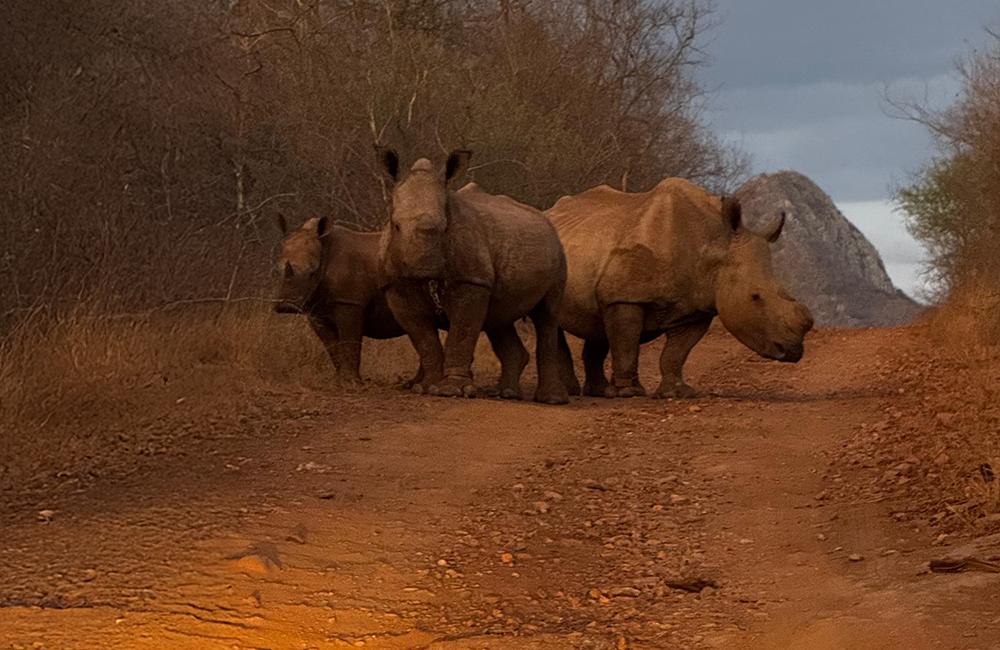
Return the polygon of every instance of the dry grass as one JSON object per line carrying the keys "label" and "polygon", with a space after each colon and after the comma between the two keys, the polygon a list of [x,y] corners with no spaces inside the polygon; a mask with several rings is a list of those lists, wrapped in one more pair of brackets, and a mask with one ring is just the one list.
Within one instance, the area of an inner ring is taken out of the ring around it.
{"label": "dry grass", "polygon": [[[945,471],[945,477],[964,504],[963,509],[952,511],[968,523],[975,523],[980,516],[1000,513],[1000,475],[993,479],[993,472],[1000,474],[1000,439],[997,434],[1000,417],[1000,296],[996,289],[995,278],[966,283],[962,288],[954,290],[945,304],[935,311],[928,321],[931,338],[946,359],[955,363],[949,374],[952,385],[942,396],[956,408],[960,424],[952,434],[950,453],[957,458]],[[942,410],[949,408],[943,403]]]}
{"label": "dry grass", "polygon": [[928,318],[929,329],[936,341],[945,349],[965,360],[978,361],[995,357],[1000,340],[1000,291],[994,282],[978,281],[953,290],[945,303],[936,309]]}
{"label": "dry grass", "polygon": [[[97,466],[115,452],[108,442],[171,411],[177,401],[209,396],[220,411],[239,411],[256,390],[306,390],[328,395],[340,391],[330,359],[302,317],[276,315],[260,304],[221,309],[217,306],[131,316],[107,317],[97,308],[80,308],[59,317],[39,313],[26,319],[0,341],[0,487],[65,470]],[[406,338],[385,341],[365,340],[361,372],[374,388],[391,386],[412,375],[418,358]],[[500,368],[484,337],[477,350],[475,371],[483,384],[494,379]]]}
{"label": "dry grass", "polygon": [[[263,386],[294,386],[329,392],[337,389],[330,360],[302,318],[280,317],[259,306],[221,309],[217,307],[133,316],[105,317],[95,308],[80,308],[59,317],[39,314],[24,320],[0,342],[0,483],[23,480],[52,469],[82,465],[104,452],[106,440],[141,417],[150,418],[185,395],[210,394],[213,399],[238,403],[242,392]],[[365,371],[377,382],[388,383],[415,367],[415,357],[404,339],[381,344],[375,355],[367,354]]]}
{"label": "dry grass", "polygon": [[941,496],[949,511],[966,524],[978,524],[983,516],[1000,513],[1000,343],[1000,303],[988,285],[953,292],[949,300],[928,316],[926,329],[930,346],[924,352],[924,362],[921,371],[925,388],[921,406],[924,419],[919,431],[920,438],[930,433],[936,454],[948,459],[940,468]]}

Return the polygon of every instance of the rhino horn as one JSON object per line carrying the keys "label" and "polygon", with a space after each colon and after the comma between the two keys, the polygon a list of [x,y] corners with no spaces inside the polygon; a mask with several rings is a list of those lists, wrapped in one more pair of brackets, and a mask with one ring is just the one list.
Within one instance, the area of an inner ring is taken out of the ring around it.
{"label": "rhino horn", "polygon": [[776,226],[766,237],[767,241],[770,243],[774,243],[777,241],[781,234],[786,221],[786,212],[782,211],[780,214],[779,220]]}

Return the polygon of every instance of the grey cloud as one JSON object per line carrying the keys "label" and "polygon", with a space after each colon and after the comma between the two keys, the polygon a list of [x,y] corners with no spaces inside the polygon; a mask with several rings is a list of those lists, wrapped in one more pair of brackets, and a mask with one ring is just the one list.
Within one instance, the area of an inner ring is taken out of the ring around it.
{"label": "grey cloud", "polygon": [[786,86],[763,85],[751,87],[724,87],[718,95],[720,106],[716,111],[716,118],[722,125],[737,124],[746,131],[773,128],[775,124],[808,121],[814,122],[831,118],[860,117],[872,118],[873,111],[881,116],[894,111],[889,101],[920,102],[927,101],[938,107],[947,106],[961,89],[955,74],[940,74],[932,77],[895,79],[890,82],[851,83],[845,82],[820,82]]}
{"label": "grey cloud", "polygon": [[811,83],[822,81],[875,82],[910,76],[931,76],[947,71],[955,59],[985,37],[983,26],[1000,22],[1000,9],[994,0],[963,0],[956,2],[929,0],[723,0],[716,2],[723,25],[709,49],[713,59],[713,69],[708,79],[738,86]]}
{"label": "grey cloud", "polygon": [[790,168],[808,174],[838,200],[869,200],[887,197],[890,185],[906,179],[932,151],[932,141],[922,126],[890,116],[886,96],[896,99],[928,99],[933,106],[944,107],[954,99],[959,87],[955,76],[941,75],[928,80],[906,79],[889,84],[854,84],[827,82],[785,87],[766,86],[722,92],[717,99],[718,109],[711,117],[724,138],[751,153],[757,168],[762,171]]}
{"label": "grey cloud", "polygon": [[872,200],[886,197],[893,182],[905,180],[907,171],[914,170],[930,145],[928,136],[916,125],[884,118],[880,120],[862,117],[846,117],[800,123],[755,132],[729,133],[724,137],[736,142],[753,154],[756,171],[797,170],[812,178],[827,192],[839,200]]}
{"label": "grey cloud", "polygon": [[752,155],[757,172],[791,169],[805,173],[830,194],[879,249],[894,280],[911,294],[921,287],[918,271],[925,252],[906,232],[901,218],[887,201],[892,184],[904,181],[934,153],[933,142],[921,126],[886,116],[886,87],[891,98],[922,99],[926,88],[931,105],[942,107],[953,101],[960,86],[953,68],[960,57],[989,39],[983,26],[1000,24],[1000,5],[990,0],[717,0],[721,23],[706,49],[713,63],[701,76],[707,87],[718,89],[710,119],[720,134]]}

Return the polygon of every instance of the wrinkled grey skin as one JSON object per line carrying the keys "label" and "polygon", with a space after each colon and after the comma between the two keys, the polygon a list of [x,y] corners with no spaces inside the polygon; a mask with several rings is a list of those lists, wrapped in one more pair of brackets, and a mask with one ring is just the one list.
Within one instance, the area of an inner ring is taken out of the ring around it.
{"label": "wrinkled grey skin", "polygon": [[[660,359],[661,381],[655,397],[691,397],[697,392],[683,380],[682,368],[690,352],[718,314],[724,326],[745,345],[766,358],[795,363],[802,357],[804,336],[814,325],[808,309],[790,297],[774,278],[769,247],[780,235],[785,216],[770,234],[760,235],[744,228],[738,201],[723,201],[697,186],[681,179],[666,179],[647,193],[625,193],[603,186],[558,201],[546,214],[558,230],[567,256],[570,272],[558,315],[562,329],[585,340],[583,353],[586,377],[583,393],[591,396],[628,397],[646,394],[638,378],[639,345],[667,335]],[[609,351],[612,355],[612,382],[605,378],[604,363]],[[572,359],[564,352],[564,372],[572,371]]]}
{"label": "wrinkled grey skin", "polygon": [[[527,355],[513,325],[516,320],[529,315],[536,329],[539,382],[535,400],[552,404],[567,403],[568,395],[560,369],[555,311],[567,276],[565,259],[556,231],[540,212],[507,197],[490,195],[471,185],[457,192],[449,190],[448,183],[463,173],[472,154],[462,151],[452,153],[442,171],[425,159],[418,160],[407,173],[401,175],[398,156],[391,150],[379,151],[387,175],[393,181],[391,218],[383,233],[380,268],[388,303],[420,356],[423,376],[418,389],[439,396],[475,396],[472,372],[473,351],[481,331],[485,331],[500,358],[520,359]],[[521,367],[504,364],[498,389],[502,398],[518,398]],[[450,326],[443,350],[432,320],[436,308],[443,309]],[[426,288],[430,282],[438,288],[438,306],[431,298]]]}
{"label": "wrinkled grey skin", "polygon": [[377,265],[380,237],[379,233],[363,233],[329,225],[326,217],[309,219],[299,228],[289,233],[283,218],[278,222],[285,236],[276,266],[280,279],[275,306],[275,312],[286,314],[304,314],[326,349],[342,382],[354,384],[360,382],[360,368],[362,337],[385,339],[401,336],[405,333],[393,316],[377,283]]}

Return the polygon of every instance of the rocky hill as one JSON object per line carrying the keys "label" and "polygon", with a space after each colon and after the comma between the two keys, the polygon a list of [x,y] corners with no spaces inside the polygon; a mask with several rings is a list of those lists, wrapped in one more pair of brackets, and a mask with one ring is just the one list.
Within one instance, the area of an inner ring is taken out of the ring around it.
{"label": "rocky hill", "polygon": [[775,270],[789,292],[809,306],[819,325],[856,327],[873,326],[892,326],[908,323],[920,313],[922,308],[892,284],[877,250],[858,229],[845,218],[828,195],[807,177],[794,171],[758,175],[746,182],[736,193],[743,203],[744,218],[751,228],[766,229],[781,211],[787,212],[787,222],[782,236],[773,248]]}

